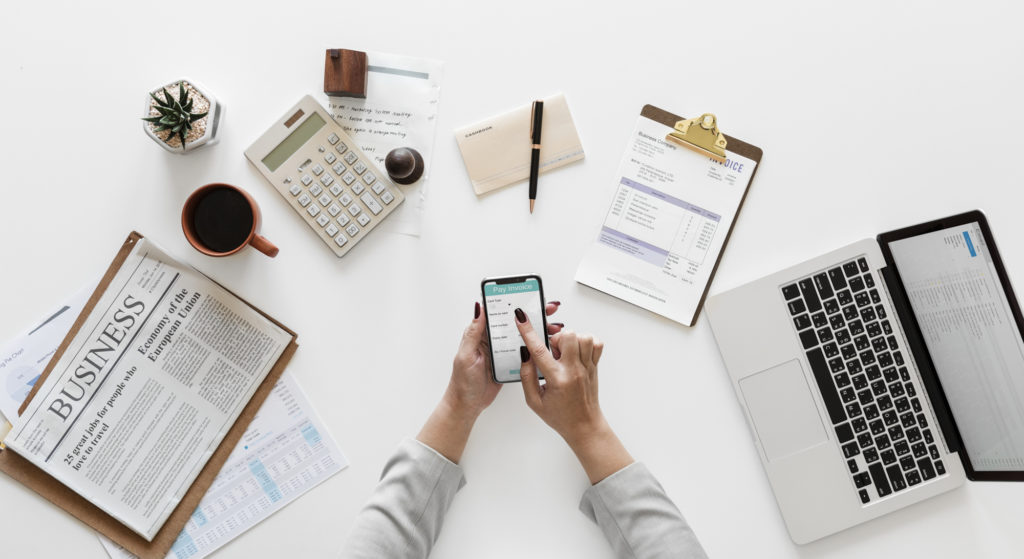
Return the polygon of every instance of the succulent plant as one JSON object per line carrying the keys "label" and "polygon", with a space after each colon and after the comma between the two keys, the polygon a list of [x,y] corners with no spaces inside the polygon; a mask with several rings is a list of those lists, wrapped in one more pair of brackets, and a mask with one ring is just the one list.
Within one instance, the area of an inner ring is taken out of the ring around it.
{"label": "succulent plant", "polygon": [[179,82],[179,94],[177,100],[171,96],[166,87],[162,89],[164,99],[162,100],[155,94],[151,92],[150,95],[156,103],[154,107],[159,113],[159,115],[143,118],[147,122],[154,123],[153,131],[158,134],[164,131],[168,131],[164,141],[169,141],[174,135],[178,135],[184,150],[186,136],[192,128],[192,123],[206,116],[209,112],[197,113],[192,113],[193,99],[189,97],[183,82]]}

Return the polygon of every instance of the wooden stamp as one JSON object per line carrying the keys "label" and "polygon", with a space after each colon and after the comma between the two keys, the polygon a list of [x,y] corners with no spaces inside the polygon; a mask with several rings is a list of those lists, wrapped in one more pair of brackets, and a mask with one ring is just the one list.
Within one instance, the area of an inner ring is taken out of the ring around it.
{"label": "wooden stamp", "polygon": [[327,49],[325,59],[324,84],[324,92],[330,96],[366,98],[368,64],[366,52],[343,49]]}

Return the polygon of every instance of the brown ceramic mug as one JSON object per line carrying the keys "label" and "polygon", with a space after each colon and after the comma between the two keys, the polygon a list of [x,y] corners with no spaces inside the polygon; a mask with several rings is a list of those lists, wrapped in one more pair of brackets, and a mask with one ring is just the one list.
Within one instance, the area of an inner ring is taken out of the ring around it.
{"label": "brown ceramic mug", "polygon": [[186,238],[193,247],[204,254],[215,257],[229,256],[238,252],[248,245],[270,257],[275,257],[280,251],[275,245],[257,233],[261,220],[260,210],[254,199],[245,191],[235,186],[223,183],[210,183],[199,188],[189,196],[184,205],[182,213],[182,227]]}

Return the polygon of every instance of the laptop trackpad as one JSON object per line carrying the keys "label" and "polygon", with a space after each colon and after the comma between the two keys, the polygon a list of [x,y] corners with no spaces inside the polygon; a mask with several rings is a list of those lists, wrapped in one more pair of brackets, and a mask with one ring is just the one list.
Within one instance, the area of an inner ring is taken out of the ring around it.
{"label": "laptop trackpad", "polygon": [[771,461],[791,455],[822,443],[828,440],[822,420],[799,361],[796,359],[744,378],[738,382],[753,421],[755,430],[767,457]]}

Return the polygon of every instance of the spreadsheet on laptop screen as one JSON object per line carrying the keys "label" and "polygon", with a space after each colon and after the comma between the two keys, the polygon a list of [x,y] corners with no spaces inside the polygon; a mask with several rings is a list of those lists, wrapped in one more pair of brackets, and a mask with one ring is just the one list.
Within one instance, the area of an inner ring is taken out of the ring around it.
{"label": "spreadsheet on laptop screen", "polygon": [[979,223],[969,223],[891,242],[889,247],[963,441],[970,462],[976,471],[1010,471],[1024,469],[1024,343]]}

